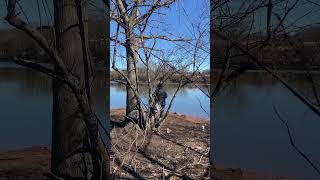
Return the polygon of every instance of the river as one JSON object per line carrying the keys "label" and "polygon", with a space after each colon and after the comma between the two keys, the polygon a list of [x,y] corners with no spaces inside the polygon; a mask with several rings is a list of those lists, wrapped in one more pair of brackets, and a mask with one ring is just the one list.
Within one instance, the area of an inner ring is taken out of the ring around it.
{"label": "river", "polygon": [[[0,70],[0,117],[2,124],[0,127],[1,136],[0,137],[0,148],[12,148],[25,147],[35,145],[41,145],[50,146],[51,142],[51,123],[52,103],[51,80],[44,75],[28,69],[20,68],[14,65],[5,63]],[[182,114],[190,115],[207,119],[210,117],[209,98],[203,94],[200,90],[194,87],[186,87],[177,95],[171,108],[171,112],[176,112]],[[108,88],[107,84],[108,78],[106,71],[97,71],[93,87],[93,104],[97,114],[103,122],[106,122],[106,116]],[[123,86],[112,84],[110,90],[110,100],[111,108],[124,108],[126,94]],[[168,93],[168,97],[167,102],[168,104],[177,85],[164,86]],[[146,89],[142,84],[141,88],[143,100]]]}
{"label": "river", "polygon": [[[319,136],[320,124],[320,118],[311,111],[295,97],[281,84],[266,74],[262,73],[246,73],[219,94],[214,105],[212,110],[211,127],[211,154],[214,162],[226,167],[243,168],[249,171],[253,171],[282,176],[287,176],[299,179],[312,180],[320,179],[313,169],[294,149],[290,144],[287,129],[275,113],[274,106],[283,118],[288,121],[289,126],[296,145],[304,152],[319,166],[320,154],[320,140]],[[304,95],[311,97],[311,87],[306,81],[302,74],[294,74],[290,75],[286,75],[288,82]]]}
{"label": "river", "polygon": [[[279,83],[264,73],[247,73],[223,90],[216,99],[211,112],[212,118],[210,122],[212,127],[211,132],[212,144],[211,154],[215,163],[227,167],[242,168],[249,171],[255,171],[268,174],[279,175],[311,180],[320,178],[301,156],[294,150],[290,144],[286,128],[276,116],[273,107],[275,106],[283,117],[288,121],[296,144],[319,166],[320,156],[320,141],[319,137],[320,119]],[[51,81],[45,75],[29,70],[7,66],[0,69],[0,118],[2,123],[0,127],[0,148],[16,148],[37,145],[43,145],[50,146],[51,140],[51,112],[52,106]],[[195,87],[187,87],[180,92],[173,105],[171,111],[205,118],[209,117],[209,99]],[[98,115],[102,120],[106,119],[105,112],[107,105],[106,100],[108,89],[106,85],[108,79],[105,71],[98,71],[94,82],[93,95],[94,105]],[[110,89],[111,101],[111,108],[125,107],[125,91],[124,87],[112,84]],[[289,78],[289,83],[295,86],[301,93],[310,94],[311,88],[299,74]],[[165,86],[170,98],[176,85]]]}
{"label": "river", "polygon": [[[202,118],[209,120],[210,114],[210,101],[208,97],[196,87],[187,86],[179,91],[179,92],[173,101],[173,104],[170,111]],[[111,97],[110,102],[111,108],[121,108],[125,107],[126,97],[126,90],[124,86],[115,83],[111,83],[110,92]],[[168,94],[168,97],[166,101],[168,106],[178,85],[176,84],[171,84],[163,86],[165,90]],[[146,85],[140,85],[140,89],[142,96],[142,100],[144,104],[147,104],[147,94],[148,90]],[[204,87],[200,87],[206,92]]]}

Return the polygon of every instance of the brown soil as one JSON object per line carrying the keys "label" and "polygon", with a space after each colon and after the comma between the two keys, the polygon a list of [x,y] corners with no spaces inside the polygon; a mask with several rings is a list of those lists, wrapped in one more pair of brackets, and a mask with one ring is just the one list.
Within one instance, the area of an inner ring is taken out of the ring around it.
{"label": "brown soil", "polygon": [[[209,141],[209,125],[207,120],[171,113],[159,132],[155,132],[143,140],[142,132],[136,129],[134,125],[130,124],[125,127],[116,127],[112,129],[113,147],[113,153],[111,158],[112,170],[114,179],[138,179],[143,177],[146,179],[158,179],[164,177],[168,179],[209,179],[208,159]],[[50,169],[50,152],[47,148],[38,146],[29,148],[14,150],[4,150],[0,151],[0,180],[38,180],[47,179],[48,173]],[[229,169],[216,167],[215,172],[215,179],[228,180],[286,180],[289,178],[271,176],[248,172],[244,172],[239,169]],[[113,121],[121,121],[125,110],[123,109],[112,110],[111,116]],[[204,131],[201,126],[205,126]]]}
{"label": "brown soil", "polygon": [[38,180],[47,179],[44,173],[47,173],[50,168],[49,161],[50,163],[50,151],[45,147],[34,146],[36,147],[14,150],[4,150],[0,151],[0,180]]}
{"label": "brown soil", "polygon": [[219,167],[219,166],[214,169],[215,168],[211,167],[210,179],[213,180],[294,180],[288,177],[274,176],[266,174],[263,174],[255,172],[242,171],[240,168],[227,168]]}
{"label": "brown soil", "polygon": [[[209,161],[208,157],[209,145],[209,125],[207,120],[171,113],[161,128],[160,132],[154,132],[149,136],[144,138],[142,130],[141,131],[132,124],[127,125],[125,128],[117,127],[112,130],[113,148],[113,152],[112,159],[115,161],[112,164],[114,176],[118,179],[129,178],[139,178],[143,177],[147,179],[209,179]],[[125,112],[124,109],[114,109],[111,114],[112,120],[115,121],[121,121]],[[125,165],[125,167],[131,171],[131,174],[119,167],[121,163]],[[204,130],[201,126],[205,126]]]}

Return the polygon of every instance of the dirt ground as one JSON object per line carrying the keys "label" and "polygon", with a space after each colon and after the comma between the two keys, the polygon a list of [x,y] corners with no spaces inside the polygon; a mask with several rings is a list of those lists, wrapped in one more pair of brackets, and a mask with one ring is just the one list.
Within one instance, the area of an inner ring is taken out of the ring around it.
{"label": "dirt ground", "polygon": [[[115,162],[112,162],[112,170],[113,174],[116,179],[129,178],[162,179],[209,179],[209,122],[203,119],[189,117],[177,114],[170,114],[160,130],[160,132],[154,132],[149,136],[144,138],[143,132],[142,132],[132,124],[122,128],[115,127],[112,131],[113,147],[113,153],[112,158]],[[112,121],[121,121],[125,112],[125,109],[116,109],[111,112]],[[126,172],[119,167],[122,163],[131,173]]]}
{"label": "dirt ground", "polygon": [[[112,149],[111,162],[112,167],[111,171],[113,179],[196,179],[209,179],[213,179],[213,173],[209,173],[210,171],[208,159],[209,145],[209,122],[203,119],[173,113],[171,113],[159,132],[155,132],[151,135],[147,137],[144,136],[142,131],[138,130],[135,126],[131,124],[124,127],[113,127],[112,132],[113,145]],[[50,153],[49,149],[45,147],[35,146],[35,147],[13,150],[0,150],[0,180],[37,180],[48,179],[50,167]],[[215,170],[215,180],[286,180],[290,178],[278,177],[251,172],[244,172],[240,169],[230,169],[217,166]],[[125,110],[123,109],[114,109],[111,113],[112,121],[118,122],[122,120]]]}
{"label": "dirt ground", "polygon": [[0,180],[38,180],[47,179],[45,175],[50,169],[50,153],[49,148],[37,146],[27,148],[14,150],[4,150],[0,151]]}
{"label": "dirt ground", "polygon": [[229,168],[219,167],[219,166],[215,168],[211,167],[210,178],[212,180],[295,180],[290,178],[278,176],[278,177],[266,174],[259,173],[255,172],[249,172],[243,171],[239,168]]}

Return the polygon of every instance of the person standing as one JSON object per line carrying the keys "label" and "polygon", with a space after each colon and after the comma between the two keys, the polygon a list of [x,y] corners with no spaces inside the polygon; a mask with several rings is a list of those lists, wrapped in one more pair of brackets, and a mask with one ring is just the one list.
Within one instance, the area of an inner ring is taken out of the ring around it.
{"label": "person standing", "polygon": [[159,83],[156,88],[155,92],[156,100],[156,104],[159,104],[161,108],[160,111],[159,121],[158,119],[155,125],[156,129],[159,125],[160,127],[160,123],[163,117],[163,113],[166,105],[167,92],[163,89],[163,84],[161,83]]}

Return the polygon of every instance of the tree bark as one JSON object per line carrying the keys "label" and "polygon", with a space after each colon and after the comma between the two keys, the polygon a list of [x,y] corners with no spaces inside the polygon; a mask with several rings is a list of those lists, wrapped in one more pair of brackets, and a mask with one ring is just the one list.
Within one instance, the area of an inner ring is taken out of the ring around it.
{"label": "tree bark", "polygon": [[[135,66],[136,62],[138,61],[137,48],[137,43],[133,33],[132,29],[129,24],[128,30],[127,28],[126,33],[126,50],[127,70],[128,78],[132,84],[131,84],[135,90],[136,89],[137,89],[138,84],[137,79],[137,70]],[[138,102],[133,89],[128,85],[127,84],[126,90],[127,94],[126,101],[126,116],[128,121],[133,121],[131,120],[137,121],[139,118]]]}
{"label": "tree bark", "polygon": [[[51,165],[53,173],[58,176],[67,178],[72,177],[90,177],[90,172],[87,170],[92,170],[91,158],[89,152],[83,149],[89,141],[86,134],[87,130],[81,114],[76,96],[66,84],[53,79],[53,115],[52,121],[53,125],[52,134],[52,160]],[[54,0],[55,28],[57,45],[57,49],[68,70],[73,74],[79,78],[81,87],[84,87],[85,80],[84,75],[84,65],[81,38],[77,13],[76,5],[74,0]],[[87,13],[86,9],[86,5],[83,5],[83,14]],[[59,74],[59,68],[55,69]],[[86,27],[88,25],[84,22]],[[84,153],[78,153],[82,151]]]}
{"label": "tree bark", "polygon": [[82,55],[86,52],[87,32],[87,23],[83,23],[82,17],[87,17],[87,1],[58,0],[54,1],[55,21],[55,28],[57,45],[57,49],[50,47],[48,42],[42,34],[19,18],[16,12],[16,0],[9,0],[7,6],[7,15],[5,18],[9,24],[23,31],[36,41],[50,57],[56,66],[54,70],[41,65],[35,62],[16,57],[12,58],[15,63],[37,70],[53,78],[53,115],[52,150],[51,169],[54,176],[63,179],[97,179],[106,180],[110,178],[110,158],[99,133],[98,119],[93,110],[90,101],[90,94],[88,94],[85,83],[90,77],[86,76],[85,69],[89,63],[87,63],[88,57]]}

